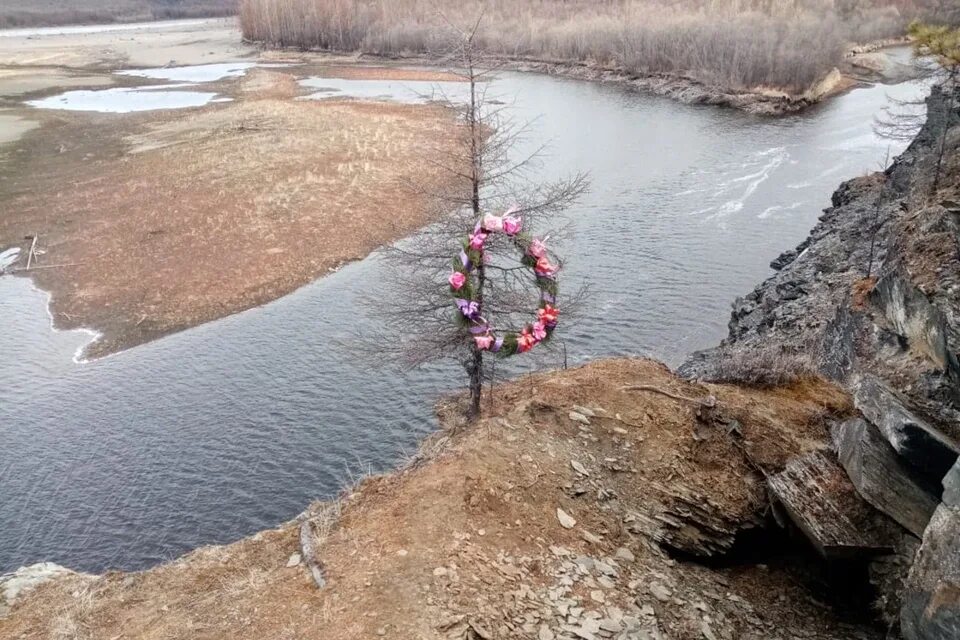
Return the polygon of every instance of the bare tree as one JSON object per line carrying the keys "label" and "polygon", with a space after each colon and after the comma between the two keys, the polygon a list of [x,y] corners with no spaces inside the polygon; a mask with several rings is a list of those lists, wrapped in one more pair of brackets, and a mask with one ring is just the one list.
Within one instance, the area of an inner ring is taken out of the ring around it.
{"label": "bare tree", "polygon": [[[442,359],[456,358],[462,365],[469,380],[470,402],[467,416],[475,417],[480,413],[483,382],[490,378],[490,359],[496,355],[477,347],[458,317],[447,279],[463,247],[464,240],[484,214],[500,213],[512,207],[526,228],[543,232],[548,218],[570,206],[588,187],[587,177],[580,173],[560,182],[540,183],[535,176],[543,146],[521,155],[518,150],[528,131],[528,123],[517,124],[507,115],[508,106],[488,96],[496,76],[496,67],[486,62],[477,43],[478,20],[468,30],[456,30],[447,60],[456,67],[466,96],[443,95],[443,102],[460,115],[455,144],[439,144],[433,154],[422,161],[441,175],[440,186],[427,187],[413,179],[408,187],[432,204],[437,222],[385,252],[390,280],[378,293],[373,308],[384,311],[383,329],[365,341],[383,352],[383,345],[391,345],[390,352],[402,364],[413,367]],[[486,247],[492,261],[475,266],[474,298],[484,319],[501,329],[520,328],[532,317],[540,298],[531,271],[518,263],[510,237],[490,234]],[[581,291],[557,301],[562,307],[577,297]],[[562,227],[550,233],[554,240],[563,233]],[[563,266],[558,256],[550,256],[554,263]]]}
{"label": "bare tree", "polygon": [[930,194],[936,193],[939,188],[949,130],[957,121],[957,95],[960,85],[960,30],[944,26],[931,26],[920,23],[913,23],[909,30],[914,42],[914,64],[918,77],[929,79],[943,95],[941,100],[936,101],[937,111],[927,113],[923,108],[925,100],[891,100],[892,106],[884,110],[883,114],[875,119],[874,129],[878,135],[894,140],[909,141],[917,135],[926,123],[931,123],[937,131]]}

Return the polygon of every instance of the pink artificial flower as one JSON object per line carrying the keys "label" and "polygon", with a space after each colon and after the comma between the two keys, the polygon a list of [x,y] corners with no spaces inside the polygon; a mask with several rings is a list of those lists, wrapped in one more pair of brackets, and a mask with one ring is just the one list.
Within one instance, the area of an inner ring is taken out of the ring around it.
{"label": "pink artificial flower", "polygon": [[477,231],[469,235],[469,245],[471,249],[478,250],[482,250],[486,239],[488,234],[482,231]]}
{"label": "pink artificial flower", "polygon": [[475,343],[478,349],[483,350],[489,350],[493,344],[495,339],[492,335],[488,334],[484,335],[479,335],[474,337]]}
{"label": "pink artificial flower", "polygon": [[536,274],[542,276],[552,276],[558,271],[558,267],[550,263],[547,257],[539,257],[534,268]]}
{"label": "pink artificial flower", "polygon": [[533,348],[533,347],[537,342],[533,335],[530,334],[527,329],[524,329],[518,337],[517,340],[517,351],[521,353],[528,351]]}
{"label": "pink artificial flower", "polygon": [[462,272],[456,271],[451,273],[448,279],[450,285],[454,290],[458,290],[462,288],[466,282],[467,278]]}
{"label": "pink artificial flower", "polygon": [[504,233],[509,236],[514,236],[522,229],[522,220],[520,217],[504,216],[502,225]]}
{"label": "pink artificial flower", "polygon": [[540,321],[548,326],[556,324],[558,319],[559,309],[547,303],[543,308],[538,309],[537,314]]}
{"label": "pink artificial flower", "polygon": [[547,249],[543,241],[535,238],[531,242],[528,248],[527,253],[532,256],[539,259],[545,257]]}
{"label": "pink artificial flower", "polygon": [[482,226],[483,229],[489,232],[499,232],[504,230],[504,222],[503,218],[491,214],[487,214],[483,217]]}
{"label": "pink artificial flower", "polygon": [[538,320],[532,324],[532,332],[535,339],[539,342],[546,338],[546,328],[543,322]]}

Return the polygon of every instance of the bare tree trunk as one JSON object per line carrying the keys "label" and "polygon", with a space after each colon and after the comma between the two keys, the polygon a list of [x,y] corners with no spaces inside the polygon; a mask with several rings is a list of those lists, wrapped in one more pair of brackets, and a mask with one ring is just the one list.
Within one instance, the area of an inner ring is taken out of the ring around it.
{"label": "bare tree trunk", "polygon": [[[482,133],[476,93],[476,75],[472,55],[468,49],[466,59],[468,70],[470,89],[470,106],[469,115],[471,142],[471,171],[472,193],[471,204],[475,220],[479,220],[481,210],[480,205],[480,184],[482,177],[481,154],[481,144],[480,137]],[[482,389],[484,377],[484,352],[473,344],[471,364],[469,368],[471,401],[467,416],[472,419],[478,417],[481,412]],[[477,277],[477,291],[476,298],[480,314],[483,314],[483,295],[485,283],[485,267],[482,260],[476,267]]]}
{"label": "bare tree trunk", "polygon": [[954,104],[956,89],[956,79],[957,71],[951,68],[948,78],[943,84],[944,90],[947,94],[947,98],[945,102],[945,114],[943,120],[943,129],[940,136],[937,158],[930,195],[934,197],[939,188],[943,161],[946,148],[946,142],[953,118]]}

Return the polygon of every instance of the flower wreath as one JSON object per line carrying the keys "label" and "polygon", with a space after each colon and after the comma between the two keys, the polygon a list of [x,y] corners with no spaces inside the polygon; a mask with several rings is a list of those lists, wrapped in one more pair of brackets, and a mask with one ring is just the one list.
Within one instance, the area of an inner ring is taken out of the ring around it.
{"label": "flower wreath", "polygon": [[[495,352],[506,356],[528,351],[541,342],[548,340],[558,323],[559,311],[556,307],[557,286],[556,277],[559,267],[550,262],[544,240],[520,233],[523,220],[517,215],[515,206],[501,216],[485,215],[477,224],[464,243],[460,254],[453,262],[453,270],[448,279],[460,321],[467,326],[477,349]],[[508,332],[498,336],[481,314],[481,307],[474,284],[473,272],[476,266],[487,263],[483,245],[491,233],[504,233],[522,253],[521,263],[534,271],[536,285],[541,293],[536,321],[528,324],[519,332]]]}

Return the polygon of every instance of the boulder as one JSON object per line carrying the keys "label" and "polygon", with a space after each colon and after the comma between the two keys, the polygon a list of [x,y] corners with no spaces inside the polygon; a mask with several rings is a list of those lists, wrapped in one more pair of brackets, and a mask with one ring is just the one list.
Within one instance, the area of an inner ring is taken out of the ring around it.
{"label": "boulder", "polygon": [[950,507],[960,508],[960,461],[951,468],[951,469],[945,477],[942,482],[944,489],[942,499],[942,503]]}
{"label": "boulder", "polygon": [[910,571],[904,592],[900,618],[902,635],[907,640],[957,640],[960,636],[960,508],[942,504],[935,512],[924,535],[922,543],[913,566]]}
{"label": "boulder", "polygon": [[841,464],[859,494],[871,505],[887,515],[916,536],[921,537],[940,500],[917,482],[911,469],[907,467],[876,427],[859,418],[844,421],[835,429],[834,436]]}
{"label": "boulder", "polygon": [[783,471],[768,478],[768,487],[771,494],[784,509],[790,518],[824,557],[831,559],[853,559],[890,553],[895,549],[896,540],[889,528],[896,528],[879,514],[858,495],[843,469],[830,452],[816,451],[790,461]]}
{"label": "boulder", "polygon": [[901,398],[875,376],[865,373],[854,385],[853,390],[855,405],[869,421],[877,427],[882,435],[919,479],[939,495],[941,481],[957,460],[960,449],[945,436],[908,410]]}

